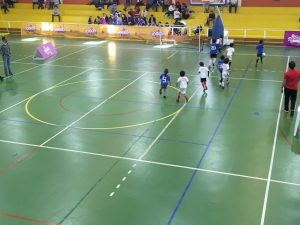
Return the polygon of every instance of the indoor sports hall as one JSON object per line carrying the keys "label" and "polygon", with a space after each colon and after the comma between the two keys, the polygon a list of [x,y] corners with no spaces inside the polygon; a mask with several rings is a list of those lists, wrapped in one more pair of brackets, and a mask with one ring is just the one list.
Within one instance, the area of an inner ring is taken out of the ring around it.
{"label": "indoor sports hall", "polygon": [[[300,225],[300,133],[294,134],[297,111],[294,118],[284,112],[284,94],[281,90],[283,75],[288,69],[289,62],[294,61],[300,70],[300,52],[298,47],[284,47],[281,28],[277,28],[273,38],[270,30],[250,28],[246,31],[250,37],[244,38],[240,28],[232,31],[237,36],[230,36],[230,26],[228,40],[234,40],[235,53],[232,61],[229,82],[224,89],[219,87],[220,74],[217,69],[211,72],[207,82],[207,92],[203,93],[198,72],[200,60],[207,66],[210,58],[210,42],[206,34],[210,27],[205,27],[198,45],[198,35],[193,36],[194,41],[189,43],[178,40],[138,41],[103,38],[71,38],[63,36],[15,34],[23,25],[13,18],[20,20],[22,8],[28,18],[30,10],[35,23],[42,13],[48,15],[48,10],[41,11],[31,10],[31,2],[16,3],[7,15],[1,15],[2,36],[6,36],[11,50],[11,64],[13,75],[5,78],[0,84],[0,225],[224,225]],[[188,103],[182,97],[176,102],[179,88],[175,85],[182,69],[190,81],[187,89]],[[55,47],[57,54],[47,59],[33,59],[38,46],[48,43]],[[159,94],[160,76],[167,67],[169,71],[171,84],[167,89],[166,98]],[[265,40],[265,55],[263,63],[255,66],[257,57],[256,46],[260,38]],[[239,2],[239,8],[234,17],[246,18],[252,7]],[[221,13],[225,29],[230,15],[225,6]],[[60,7],[70,13],[78,2],[71,4],[65,2]],[[199,17],[206,16],[201,5],[192,5],[192,9],[199,9]],[[271,14],[272,6],[259,6]],[[10,17],[10,27],[5,27],[5,17]],[[0,76],[4,74],[4,65],[1,59]],[[275,10],[284,10],[283,6],[276,6]],[[261,32],[272,36],[264,38]],[[291,10],[300,9],[294,5]],[[300,105],[298,97],[296,107]]]}

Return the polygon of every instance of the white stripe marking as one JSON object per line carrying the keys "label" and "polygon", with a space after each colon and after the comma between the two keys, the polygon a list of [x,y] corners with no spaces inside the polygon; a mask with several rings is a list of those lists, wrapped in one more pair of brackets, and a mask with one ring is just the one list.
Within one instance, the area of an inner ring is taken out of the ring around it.
{"label": "white stripe marking", "polygon": [[127,178],[125,177],[123,177],[122,179],[123,183]]}
{"label": "white stripe marking", "polygon": [[[239,174],[217,171],[205,169],[196,168],[192,167],[166,163],[146,160],[140,160],[135,158],[131,158],[105,154],[74,150],[65,148],[61,148],[48,146],[38,146],[40,145],[26,143],[3,140],[0,139],[0,142],[4,143],[20,145],[24,146],[35,147],[53,150],[69,152],[81,154],[98,156],[108,158],[119,159],[138,162],[169,167],[185,169],[192,170],[196,170],[204,172],[212,173],[216,174],[225,175],[243,178],[251,179],[256,180],[267,181],[267,179],[259,177],[243,175]],[[300,183],[295,183],[276,180],[271,180],[271,182],[286,184],[294,186],[300,186]],[[136,164],[134,164],[133,167],[136,167]]]}
{"label": "white stripe marking", "polygon": [[112,197],[115,193],[116,192],[111,192],[109,196]]}
{"label": "white stripe marking", "polygon": [[[270,185],[271,178],[272,174],[274,160],[276,147],[278,133],[280,118],[282,107],[283,98],[284,94],[282,92],[280,102],[279,109],[276,126],[272,151],[270,163],[268,175],[267,179],[267,183],[265,193],[263,206],[261,220],[260,225],[264,225],[265,221],[266,211],[268,200]],[[290,58],[291,57],[288,57],[287,62],[286,70],[288,70],[288,65]]]}
{"label": "white stripe marking", "polygon": [[120,189],[118,188],[122,185],[118,184],[116,187],[116,189]]}
{"label": "white stripe marking", "polygon": [[129,169],[128,174],[131,174],[132,171],[130,170]]}

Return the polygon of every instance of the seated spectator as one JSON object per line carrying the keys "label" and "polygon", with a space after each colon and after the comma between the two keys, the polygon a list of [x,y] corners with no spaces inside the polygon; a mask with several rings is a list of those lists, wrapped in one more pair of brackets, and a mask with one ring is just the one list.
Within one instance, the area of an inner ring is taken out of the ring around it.
{"label": "seated spectator", "polygon": [[165,17],[171,18],[169,17],[174,17],[174,13],[175,7],[173,4],[171,4],[168,9],[169,10],[165,13]]}
{"label": "seated spectator", "polygon": [[156,18],[152,15],[154,14],[151,14],[149,19],[148,22],[148,26],[156,26]]}
{"label": "seated spectator", "polygon": [[104,12],[103,15],[101,19],[101,24],[107,24],[108,22],[108,18],[106,14]]}
{"label": "seated spectator", "polygon": [[186,4],[183,3],[182,6],[182,12],[181,10],[182,14],[182,18],[184,19],[188,19],[190,15],[190,11],[186,5]]}
{"label": "seated spectator", "polygon": [[122,14],[121,19],[122,17],[122,24],[124,25],[128,25],[128,23],[127,18],[125,14]]}
{"label": "seated spectator", "polygon": [[130,6],[130,0],[124,0],[124,9],[122,10],[126,11],[128,6]]}
{"label": "seated spectator", "polygon": [[112,4],[110,8],[110,14],[115,14],[116,10],[116,4]]}
{"label": "seated spectator", "polygon": [[161,21],[159,21],[157,25],[159,27],[163,27],[163,25]]}
{"label": "seated spectator", "polygon": [[131,7],[128,13],[128,16],[129,14],[132,18],[134,15],[134,13],[132,8]]}
{"label": "seated spectator", "polygon": [[97,16],[94,20],[94,24],[101,24],[101,20],[100,16]]}
{"label": "seated spectator", "polygon": [[107,24],[108,24],[112,25],[114,22],[114,16],[112,13],[108,18]]}
{"label": "seated spectator", "polygon": [[139,16],[137,20],[137,25],[140,26],[146,26],[146,24],[144,20],[144,19]]}
{"label": "seated spectator", "polygon": [[54,22],[54,17],[58,17],[60,23],[61,19],[61,18],[59,10],[57,5],[55,5],[52,13],[52,22]]}
{"label": "seated spectator", "polygon": [[198,26],[194,29],[191,31],[196,35],[198,35],[203,29],[201,25],[199,26]]}
{"label": "seated spectator", "polygon": [[210,24],[211,21],[213,23],[215,19],[215,13],[211,10],[207,18],[206,25],[209,26]]}
{"label": "seated spectator", "polygon": [[176,1],[175,8],[178,8],[178,11],[181,12],[181,3],[178,1]]}
{"label": "seated spectator", "polygon": [[166,12],[170,5],[170,4],[169,0],[163,0],[162,7],[162,12]]}
{"label": "seated spectator", "polygon": [[155,8],[156,13],[158,11],[158,7],[159,5],[158,0],[148,0],[148,3],[146,5],[146,9],[149,11],[150,8],[154,10]]}
{"label": "seated spectator", "polygon": [[48,10],[49,9],[54,9],[54,4],[55,6],[54,1],[55,0],[49,0]]}
{"label": "seated spectator", "polygon": [[181,20],[181,14],[178,9],[177,7],[174,12],[174,17],[175,23]]}
{"label": "seated spectator", "polygon": [[128,13],[127,21],[128,25],[134,25],[134,18],[129,14]]}
{"label": "seated spectator", "polygon": [[[92,18],[92,16],[89,16],[88,20],[88,24],[92,24],[93,23]],[[53,21],[52,20],[52,22],[53,22]]]}
{"label": "seated spectator", "polygon": [[144,5],[144,4],[142,0],[136,0],[136,4],[135,7],[139,7]]}

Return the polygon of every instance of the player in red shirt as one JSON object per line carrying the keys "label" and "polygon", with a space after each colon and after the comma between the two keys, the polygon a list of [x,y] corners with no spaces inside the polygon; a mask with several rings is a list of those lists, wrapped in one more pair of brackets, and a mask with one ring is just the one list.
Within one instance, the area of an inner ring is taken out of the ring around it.
{"label": "player in red shirt", "polygon": [[300,79],[300,71],[294,69],[296,65],[294,61],[290,61],[292,62],[289,62],[289,69],[288,71],[284,73],[284,77],[282,85],[282,89],[284,89],[285,100],[284,103],[284,109],[287,114],[289,111],[289,101],[291,101],[291,103],[290,110],[291,108],[290,116],[293,117],[295,108],[296,99],[297,97],[298,83]]}

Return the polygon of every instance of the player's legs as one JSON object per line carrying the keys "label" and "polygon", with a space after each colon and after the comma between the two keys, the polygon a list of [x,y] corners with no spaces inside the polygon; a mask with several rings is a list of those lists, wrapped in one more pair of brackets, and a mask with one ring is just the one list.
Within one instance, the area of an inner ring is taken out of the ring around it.
{"label": "player's legs", "polygon": [[295,106],[297,95],[297,91],[295,90],[291,90],[291,111],[290,116],[293,117],[294,116]]}
{"label": "player's legs", "polygon": [[178,94],[176,102],[179,102],[181,93],[181,91],[179,91]]}
{"label": "player's legs", "polygon": [[163,93],[164,93],[163,97],[166,98],[166,91],[167,87],[163,87],[162,90],[163,88]]}
{"label": "player's legs", "polygon": [[284,90],[284,96],[285,94],[284,98],[285,97],[284,106],[284,110],[287,114],[289,111],[289,104],[290,94],[290,90],[286,88]]}

